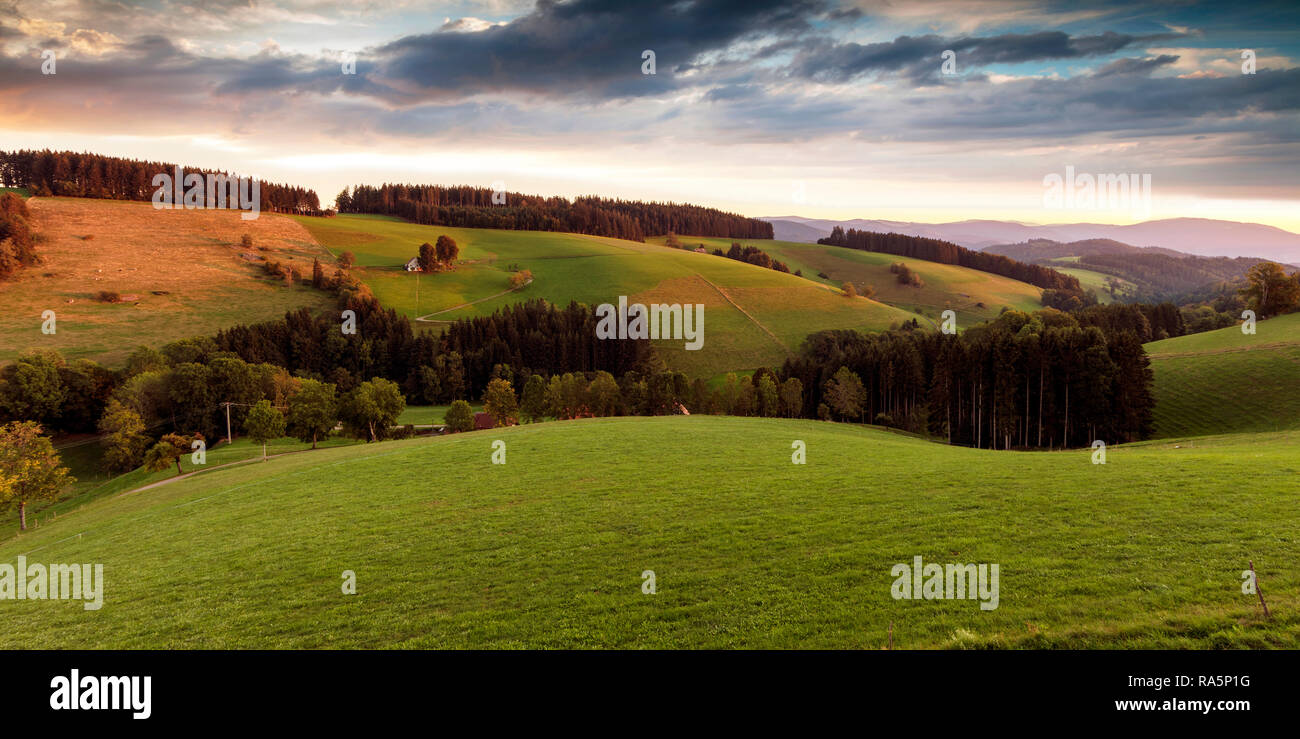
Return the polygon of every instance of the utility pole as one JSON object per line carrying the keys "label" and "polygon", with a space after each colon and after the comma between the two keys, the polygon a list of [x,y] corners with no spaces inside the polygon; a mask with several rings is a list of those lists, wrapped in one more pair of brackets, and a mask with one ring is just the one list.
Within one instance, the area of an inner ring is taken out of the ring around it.
{"label": "utility pole", "polygon": [[227,429],[227,443],[229,444],[233,443],[233,438],[231,434],[230,407],[233,404],[230,402],[223,402],[226,411]]}

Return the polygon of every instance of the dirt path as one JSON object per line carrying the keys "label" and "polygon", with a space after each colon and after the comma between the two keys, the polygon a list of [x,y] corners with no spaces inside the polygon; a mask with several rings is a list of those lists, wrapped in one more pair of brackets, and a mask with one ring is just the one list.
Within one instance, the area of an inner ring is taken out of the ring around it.
{"label": "dirt path", "polygon": [[195,475],[223,468],[271,459],[289,455],[313,451],[312,449],[306,449],[269,455],[265,457],[258,457],[230,462],[195,470],[175,476],[128,491],[118,494],[114,498],[126,497],[132,494],[152,489],[179,481]]}
{"label": "dirt path", "polygon": [[731,298],[726,292],[699,273],[696,273],[697,276],[721,295],[725,300],[739,311],[768,336],[789,355],[793,355],[791,349],[786,345],[771,331]]}
{"label": "dirt path", "polygon": [[433,316],[453,311],[500,297],[521,289],[532,283],[532,278],[529,281],[517,287],[489,296],[421,316],[413,319],[417,321],[439,323],[450,323],[450,321],[429,319],[429,316]]}

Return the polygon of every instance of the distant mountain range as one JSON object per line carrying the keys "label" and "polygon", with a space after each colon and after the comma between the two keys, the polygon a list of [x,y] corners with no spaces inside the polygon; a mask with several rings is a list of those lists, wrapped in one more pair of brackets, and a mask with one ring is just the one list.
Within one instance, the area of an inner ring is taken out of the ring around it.
{"label": "distant mountain range", "polygon": [[840,221],[785,216],[759,218],[773,224],[775,239],[810,243],[830,234],[834,226],[885,233],[891,232],[946,240],[968,248],[982,250],[989,246],[1016,243],[1042,239],[1059,242],[1074,242],[1095,239],[1110,239],[1134,246],[1154,246],[1200,256],[1258,257],[1296,264],[1300,262],[1300,234],[1261,224],[1198,218],[1164,219],[1129,225],[1117,225],[1084,223],[1037,225],[1010,221],[974,220],[933,224],[883,220],[859,219]]}

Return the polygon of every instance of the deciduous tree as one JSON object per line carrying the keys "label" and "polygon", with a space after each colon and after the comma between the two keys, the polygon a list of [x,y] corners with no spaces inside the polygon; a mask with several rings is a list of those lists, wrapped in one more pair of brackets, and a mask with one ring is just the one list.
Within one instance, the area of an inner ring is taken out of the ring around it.
{"label": "deciduous tree", "polygon": [[26,530],[26,508],[29,503],[45,500],[53,501],[64,488],[76,480],[69,476],[50,440],[41,434],[42,429],[38,423],[24,421],[0,425],[0,507],[18,509],[21,530]]}

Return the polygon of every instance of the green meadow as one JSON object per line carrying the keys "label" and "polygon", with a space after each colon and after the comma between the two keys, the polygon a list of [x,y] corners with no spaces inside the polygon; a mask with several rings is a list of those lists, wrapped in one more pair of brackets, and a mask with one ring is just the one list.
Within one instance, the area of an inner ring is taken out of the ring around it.
{"label": "green meadow", "polygon": [[[1004,306],[1029,312],[1041,308],[1039,300],[1041,290],[1027,283],[968,268],[840,247],[792,242],[679,236],[679,242],[691,248],[702,243],[708,249],[720,248],[725,252],[733,242],[756,247],[788,265],[791,271],[801,271],[804,278],[839,288],[846,280],[860,287],[870,284],[875,290],[874,299],[907,311],[929,317],[932,326],[940,321],[942,312],[951,309],[956,313],[959,328],[995,318]],[[888,267],[896,262],[904,262],[923,279],[923,287],[901,286]],[[662,237],[651,240],[660,243],[664,241]]]}
{"label": "green meadow", "polygon": [[[1256,648],[1300,646],[1300,542],[1294,493],[1300,478],[1300,431],[1113,446],[1104,465],[1091,464],[1091,451],[1016,453],[950,447],[873,428],[812,421],[698,416],[592,419],[325,449],[221,469],[126,496],[102,497],[0,544],[0,562],[103,563],[106,582],[103,609],[92,612],[71,601],[7,601],[0,648],[885,648],[892,628],[894,648]],[[927,563],[999,564],[998,608],[982,611],[977,600],[895,600],[891,568],[919,556]],[[1265,621],[1255,597],[1242,594],[1241,573],[1253,559],[1274,618]],[[792,441],[806,442],[807,465],[791,464]],[[506,442],[506,465],[491,464],[492,442]],[[355,573],[356,595],[342,593],[344,571]],[[653,570],[657,593],[642,593],[644,572]]]}
{"label": "green meadow", "polygon": [[[1083,268],[1064,266],[1078,261],[1077,256],[1052,260],[1057,263],[1048,265],[1060,272],[1073,276],[1079,279],[1081,286],[1086,290],[1090,289],[1094,290],[1099,303],[1106,304],[1116,302],[1116,298],[1106,291],[1107,280],[1113,276]],[[1117,280],[1120,286],[1121,294],[1130,294],[1136,291],[1137,287],[1133,282],[1119,278],[1112,278]]]}
{"label": "green meadow", "polygon": [[[113,475],[102,470],[102,448],[95,438],[85,436],[59,442],[56,447],[62,462],[76,481],[56,502],[29,507],[28,514],[29,525],[52,521],[97,499],[122,494],[145,486],[166,481],[178,475],[174,464],[163,471],[152,472],[142,468],[120,475]],[[238,437],[233,444],[221,444],[207,450],[203,465],[196,464],[190,453],[180,457],[183,474],[207,474],[220,465],[260,460],[263,454],[263,446]],[[311,450],[311,444],[285,437],[268,442],[265,452],[269,456]],[[344,446],[361,442],[344,437],[336,436],[318,442],[319,447]],[[7,534],[17,531],[17,521],[0,521],[0,532]]]}
{"label": "green meadow", "polygon": [[[344,215],[332,218],[296,218],[317,240],[334,254],[351,250],[361,268],[357,273],[384,305],[435,327],[441,322],[490,314],[501,307],[531,298],[540,298],[557,305],[617,303],[619,296],[627,296],[630,303],[688,303],[706,305],[705,346],[698,351],[685,351],[682,341],[659,341],[657,347],[669,366],[697,377],[710,377],[726,371],[778,365],[811,333],[821,329],[848,328],[876,331],[914,317],[913,313],[872,300],[848,298],[820,283],[713,256],[624,240],[563,233],[434,227],[381,217]],[[444,233],[459,243],[461,264],[453,271],[419,276],[402,268],[424,242],[433,243]],[[511,270],[530,269],[535,281],[519,290],[508,293]]]}
{"label": "green meadow", "polygon": [[[397,425],[439,425],[443,424],[449,405],[407,405],[397,420]],[[472,412],[482,412],[483,408],[481,403],[471,403]]]}
{"label": "green meadow", "polygon": [[1145,344],[1152,361],[1156,404],[1154,414],[1158,437],[1297,429],[1300,424],[1300,331],[1300,312],[1257,322],[1255,335],[1243,334],[1239,325]]}

